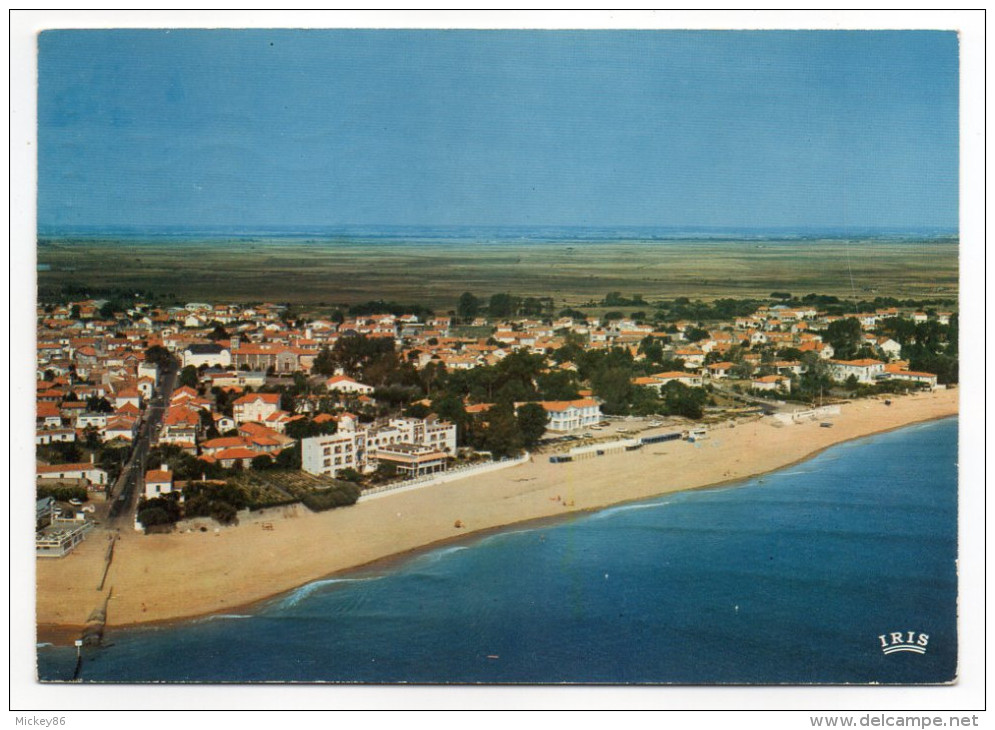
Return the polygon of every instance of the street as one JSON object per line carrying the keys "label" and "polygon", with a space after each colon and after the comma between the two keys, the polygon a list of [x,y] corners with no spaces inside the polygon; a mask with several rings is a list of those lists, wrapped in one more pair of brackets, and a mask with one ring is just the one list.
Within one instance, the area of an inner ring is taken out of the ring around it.
{"label": "street", "polygon": [[130,526],[134,519],[141,492],[140,486],[147,467],[147,459],[153,437],[167,407],[177,373],[177,365],[173,363],[161,373],[160,387],[146,411],[135,443],[128,461],[124,466],[118,479],[108,494],[108,500],[113,500],[108,516],[108,527]]}

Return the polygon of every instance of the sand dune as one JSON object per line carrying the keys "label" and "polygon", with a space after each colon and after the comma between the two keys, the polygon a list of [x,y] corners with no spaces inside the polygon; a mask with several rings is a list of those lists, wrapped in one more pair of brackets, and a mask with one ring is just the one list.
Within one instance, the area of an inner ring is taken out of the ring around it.
{"label": "sand dune", "polygon": [[[551,464],[543,457],[511,468],[360,503],[352,507],[319,514],[298,510],[279,510],[222,530],[146,536],[122,529],[105,586],[114,588],[107,615],[107,627],[179,619],[230,610],[277,595],[316,579],[447,540],[524,521],[549,518],[671,492],[733,481],[786,466],[836,443],[913,423],[957,414],[958,390],[895,398],[890,406],[876,399],[845,404],[829,429],[814,422],[774,427],[771,417],[714,429],[707,440],[694,444],[682,441],[650,445],[638,451],[603,456],[573,463]],[[107,591],[97,592],[108,533],[96,530],[80,550],[63,559],[37,559],[37,619],[41,638],[63,642],[76,636]]]}

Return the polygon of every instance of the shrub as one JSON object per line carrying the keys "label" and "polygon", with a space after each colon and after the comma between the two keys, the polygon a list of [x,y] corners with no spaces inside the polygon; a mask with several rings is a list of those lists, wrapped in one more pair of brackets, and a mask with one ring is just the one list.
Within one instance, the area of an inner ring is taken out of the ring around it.
{"label": "shrub", "polygon": [[323,491],[311,493],[302,498],[302,503],[311,510],[317,512],[355,504],[359,497],[361,490],[357,485],[346,482],[338,482],[333,486]]}
{"label": "shrub", "polygon": [[173,524],[174,520],[168,511],[160,507],[149,507],[138,512],[137,517],[138,521],[146,528],[161,525]]}
{"label": "shrub", "polygon": [[88,500],[87,488],[80,486],[39,486],[37,489],[37,498],[40,499],[47,497],[51,497],[57,501],[65,502],[74,499],[84,502]]}

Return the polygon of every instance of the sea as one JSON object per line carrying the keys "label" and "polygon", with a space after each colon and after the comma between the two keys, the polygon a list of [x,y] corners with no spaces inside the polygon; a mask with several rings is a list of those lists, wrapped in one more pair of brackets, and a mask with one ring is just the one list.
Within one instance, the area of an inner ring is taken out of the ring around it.
{"label": "sea", "polygon": [[[837,445],[808,460],[767,475],[718,488],[678,493],[549,522],[518,526],[339,577],[313,582],[250,610],[157,627],[108,631],[104,648],[83,650],[82,682],[292,682],[458,684],[897,684],[948,683],[957,676],[957,418],[948,418]],[[70,681],[76,664],[74,647],[40,645],[37,672],[42,681]]]}

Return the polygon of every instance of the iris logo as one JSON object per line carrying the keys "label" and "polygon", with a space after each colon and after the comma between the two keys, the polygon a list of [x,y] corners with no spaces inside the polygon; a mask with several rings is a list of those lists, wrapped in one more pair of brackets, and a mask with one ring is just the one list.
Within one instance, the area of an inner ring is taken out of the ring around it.
{"label": "iris logo", "polygon": [[878,638],[881,643],[882,652],[886,655],[899,652],[910,652],[920,654],[925,654],[927,649],[929,638],[928,634],[911,631],[905,632],[892,632],[888,634],[879,635]]}

